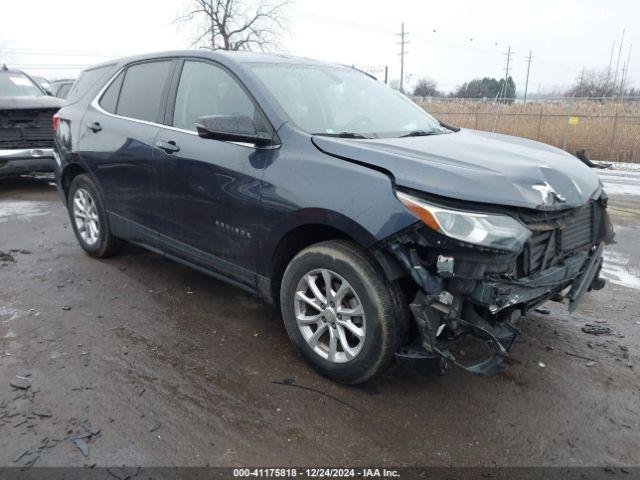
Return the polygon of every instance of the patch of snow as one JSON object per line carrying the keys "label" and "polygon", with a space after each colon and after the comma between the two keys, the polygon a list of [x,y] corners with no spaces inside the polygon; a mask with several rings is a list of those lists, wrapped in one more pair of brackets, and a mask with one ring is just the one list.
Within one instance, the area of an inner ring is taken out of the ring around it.
{"label": "patch of snow", "polygon": [[622,170],[635,171],[640,172],[640,163],[630,163],[618,162],[614,162],[613,165],[613,169],[616,170]]}
{"label": "patch of snow", "polygon": [[1,338],[5,339],[14,338],[16,337],[16,334],[11,330],[9,330],[7,334],[3,335]]}
{"label": "patch of snow", "polygon": [[601,273],[603,277],[612,283],[634,289],[640,290],[640,270],[629,265],[630,259],[628,256],[621,253],[609,250],[605,250],[604,255],[604,262]]}
{"label": "patch of snow", "polygon": [[640,172],[640,163],[620,162],[609,162],[605,160],[593,161],[596,163],[612,164],[612,168],[608,170],[603,171],[636,171]]}
{"label": "patch of snow", "polygon": [[609,195],[625,195],[640,196],[640,171],[626,171],[602,170],[598,172],[604,184],[604,190]]}
{"label": "patch of snow", "polygon": [[640,179],[640,171],[613,170],[600,170],[596,172],[603,178],[617,178],[624,179],[624,178],[633,180],[636,179]]}
{"label": "patch of snow", "polygon": [[19,318],[21,314],[19,310],[6,306],[0,305],[0,318],[2,319],[3,323],[7,323],[15,320]]}
{"label": "patch of snow", "polygon": [[5,222],[13,218],[25,218],[42,215],[46,215],[46,210],[47,202],[28,201],[20,200],[17,201],[10,200],[6,201],[0,201],[0,223]]}

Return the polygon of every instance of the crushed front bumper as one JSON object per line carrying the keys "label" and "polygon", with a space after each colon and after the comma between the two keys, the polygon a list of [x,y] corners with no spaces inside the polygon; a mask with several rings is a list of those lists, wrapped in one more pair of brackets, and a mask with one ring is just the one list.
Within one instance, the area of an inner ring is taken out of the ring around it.
{"label": "crushed front bumper", "polygon": [[[549,300],[568,301],[569,311],[574,311],[587,291],[602,289],[605,283],[599,276],[603,260],[604,244],[612,241],[613,231],[603,201],[601,213],[594,217],[590,236],[586,242],[569,244],[575,237],[563,237],[564,229],[571,232],[571,217],[563,223],[553,223],[539,228],[558,233],[550,235],[541,263],[542,269],[523,274],[522,263],[524,252],[508,252],[492,251],[450,241],[421,225],[398,234],[383,244],[381,248],[396,261],[415,284],[410,297],[414,299],[409,306],[418,331],[416,340],[395,353],[399,360],[414,363],[426,360],[437,365],[437,370],[442,371],[453,364],[475,374],[486,376],[500,372],[505,368],[510,350],[520,332],[512,322]],[[460,347],[465,339],[481,346],[484,351],[470,362],[461,358],[460,352],[466,353],[467,347]],[[578,222],[585,217],[583,209],[575,214]],[[570,250],[563,250],[561,245],[578,245]],[[598,207],[591,211],[598,213]]]}
{"label": "crushed front bumper", "polygon": [[0,149],[0,177],[14,176],[37,172],[43,172],[47,173],[55,171],[56,163],[53,150],[52,148],[26,148],[24,149]]}

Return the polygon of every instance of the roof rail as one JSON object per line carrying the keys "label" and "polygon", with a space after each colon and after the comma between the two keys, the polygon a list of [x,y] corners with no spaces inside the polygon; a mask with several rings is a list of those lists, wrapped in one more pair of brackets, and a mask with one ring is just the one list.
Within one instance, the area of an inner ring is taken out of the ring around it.
{"label": "roof rail", "polygon": [[370,73],[360,69],[356,67],[352,64],[353,65],[343,64],[345,63],[340,63],[339,65],[359,72],[364,74],[369,77],[375,80],[378,80],[377,77],[376,77]]}

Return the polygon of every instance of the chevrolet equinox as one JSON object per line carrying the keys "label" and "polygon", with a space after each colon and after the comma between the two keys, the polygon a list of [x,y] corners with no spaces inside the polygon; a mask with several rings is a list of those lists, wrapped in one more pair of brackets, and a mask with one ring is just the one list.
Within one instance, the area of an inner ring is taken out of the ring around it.
{"label": "chevrolet equinox", "polygon": [[128,58],[95,66],[83,72],[65,106],[54,116],[56,180],[79,244],[90,255],[101,258],[115,254],[124,241],[135,243],[244,289],[280,307],[288,336],[311,366],[336,381],[354,384],[367,380],[397,360],[444,369],[452,364],[482,376],[500,372],[519,332],[516,319],[549,300],[564,302],[572,312],[587,291],[604,287],[600,274],[604,245],[614,237],[600,178],[574,156],[545,144],[514,137],[458,128],[440,122],[403,96],[355,68],[282,55],[232,52],[179,51]]}

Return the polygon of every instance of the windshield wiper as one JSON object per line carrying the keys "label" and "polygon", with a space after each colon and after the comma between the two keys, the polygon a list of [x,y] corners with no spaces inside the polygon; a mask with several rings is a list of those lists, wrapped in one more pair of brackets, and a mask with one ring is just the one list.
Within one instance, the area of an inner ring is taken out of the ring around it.
{"label": "windshield wiper", "polygon": [[348,132],[344,131],[346,132],[334,133],[314,133],[311,135],[319,136],[323,136],[343,138],[362,139],[370,139],[372,138],[358,133],[352,132]]}
{"label": "windshield wiper", "polygon": [[438,130],[415,130],[401,136],[398,138],[411,137],[424,136],[437,135],[445,133],[445,132]]}

